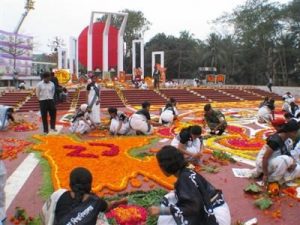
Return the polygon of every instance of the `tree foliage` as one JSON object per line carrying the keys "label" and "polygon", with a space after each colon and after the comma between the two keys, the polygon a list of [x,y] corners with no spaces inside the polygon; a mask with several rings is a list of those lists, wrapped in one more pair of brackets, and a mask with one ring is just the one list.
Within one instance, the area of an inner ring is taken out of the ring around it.
{"label": "tree foliage", "polygon": [[[145,44],[145,75],[151,75],[151,55],[153,51],[165,51],[165,65],[168,79],[179,78],[184,79],[199,76],[198,67],[216,67],[218,72],[226,74],[226,79],[227,83],[236,84],[252,84],[261,85],[266,84],[269,77],[272,77],[275,85],[300,84],[300,0],[292,0],[286,4],[281,4],[267,0],[247,0],[244,4],[237,7],[230,13],[228,13],[215,20],[214,23],[220,26],[233,28],[233,32],[229,35],[216,32],[212,33],[204,40],[200,40],[194,37],[194,35],[188,31],[181,31],[178,36],[168,35],[164,33],[160,33],[155,36]],[[127,45],[125,63],[127,72],[131,72],[131,56],[132,40],[142,37],[144,32],[148,30],[151,24],[140,11],[132,11],[127,9],[122,11],[129,14],[127,25],[124,38]],[[114,25],[121,22],[113,19]]]}

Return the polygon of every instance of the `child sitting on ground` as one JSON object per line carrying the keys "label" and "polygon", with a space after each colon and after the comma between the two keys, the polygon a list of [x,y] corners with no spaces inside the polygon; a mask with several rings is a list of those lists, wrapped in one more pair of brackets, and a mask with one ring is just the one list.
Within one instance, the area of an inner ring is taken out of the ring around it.
{"label": "child sitting on ground", "polygon": [[70,130],[73,133],[78,133],[83,134],[88,132],[92,129],[96,127],[96,126],[90,117],[90,112],[91,110],[89,109],[87,104],[82,104],[74,117],[71,125]]}

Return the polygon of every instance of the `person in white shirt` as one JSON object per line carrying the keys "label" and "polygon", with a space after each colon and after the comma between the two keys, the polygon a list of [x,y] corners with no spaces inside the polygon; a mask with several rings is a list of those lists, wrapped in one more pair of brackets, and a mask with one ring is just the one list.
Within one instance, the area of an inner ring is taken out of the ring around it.
{"label": "person in white shirt", "polygon": [[96,127],[96,126],[90,117],[90,112],[91,110],[89,109],[87,104],[82,104],[74,117],[70,128],[68,129],[73,133],[75,133],[84,134]]}
{"label": "person in white shirt", "polygon": [[295,99],[291,94],[290,92],[286,92],[282,97],[282,99],[284,102],[282,108],[282,110],[287,112],[291,113],[291,108],[290,104],[295,101]]}
{"label": "person in white shirt", "polygon": [[169,125],[173,123],[173,122],[177,117],[176,113],[171,102],[167,102],[165,106],[165,107],[162,108],[161,111],[159,122],[160,123],[165,125]]}
{"label": "person in white shirt", "polygon": [[50,116],[50,129],[55,132],[56,132],[55,126],[56,120],[56,108],[54,100],[55,88],[54,83],[50,81],[51,77],[51,75],[48,71],[43,74],[43,80],[38,83],[36,89],[36,95],[39,101],[40,106],[40,110],[42,119],[43,127],[44,134],[48,134],[49,130],[48,125],[48,112]]}
{"label": "person in white shirt", "polygon": [[133,132],[130,127],[129,124],[129,118],[122,112],[117,110],[117,108],[113,107],[109,107],[108,110],[108,114],[109,112],[111,123],[110,121],[110,126],[109,130],[112,135],[128,135],[133,134]]}

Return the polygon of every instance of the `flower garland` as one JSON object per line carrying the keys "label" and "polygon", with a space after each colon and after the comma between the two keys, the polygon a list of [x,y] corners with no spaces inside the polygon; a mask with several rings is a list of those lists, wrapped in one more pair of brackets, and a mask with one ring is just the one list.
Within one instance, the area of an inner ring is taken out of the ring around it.
{"label": "flower garland", "polygon": [[141,225],[145,223],[147,219],[147,210],[144,208],[139,206],[133,205],[121,205],[116,208],[105,214],[108,219],[115,219],[118,225]]}

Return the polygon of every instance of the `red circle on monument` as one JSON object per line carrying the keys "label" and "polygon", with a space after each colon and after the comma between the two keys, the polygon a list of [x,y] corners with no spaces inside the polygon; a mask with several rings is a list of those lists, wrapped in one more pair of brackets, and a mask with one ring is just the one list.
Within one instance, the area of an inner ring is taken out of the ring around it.
{"label": "red circle on monument", "polygon": [[[97,67],[102,70],[103,66],[102,60],[103,60],[102,46],[103,42],[103,31],[106,23],[100,22],[96,22],[93,27],[93,31],[92,46],[93,53],[92,57],[93,69],[94,71]],[[118,47],[118,39],[117,41],[118,33],[118,29],[110,25],[108,39],[108,69],[114,68],[115,70],[117,67]],[[84,29],[79,36],[78,41],[78,51],[79,63],[87,68],[87,50],[88,26],[84,28]]]}

